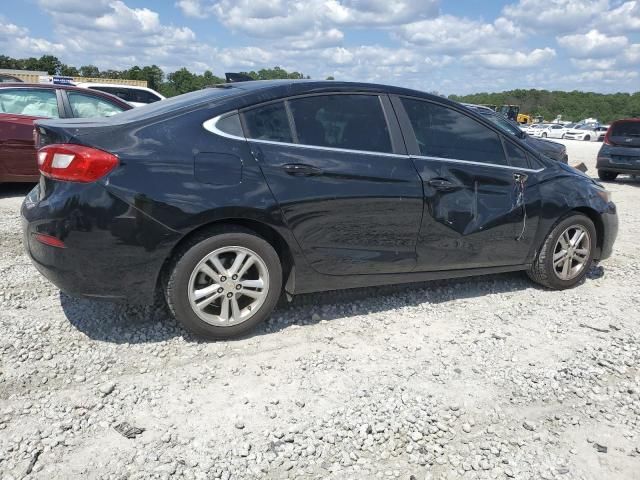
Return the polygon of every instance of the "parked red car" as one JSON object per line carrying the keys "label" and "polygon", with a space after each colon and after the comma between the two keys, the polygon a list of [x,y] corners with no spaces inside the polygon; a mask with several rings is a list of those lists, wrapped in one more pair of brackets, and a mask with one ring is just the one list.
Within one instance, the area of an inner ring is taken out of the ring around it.
{"label": "parked red car", "polygon": [[63,85],[16,83],[1,83],[0,88],[0,182],[38,182],[39,176],[34,139],[34,121],[43,118],[78,118],[110,116],[132,108],[132,106],[115,96],[98,91]]}

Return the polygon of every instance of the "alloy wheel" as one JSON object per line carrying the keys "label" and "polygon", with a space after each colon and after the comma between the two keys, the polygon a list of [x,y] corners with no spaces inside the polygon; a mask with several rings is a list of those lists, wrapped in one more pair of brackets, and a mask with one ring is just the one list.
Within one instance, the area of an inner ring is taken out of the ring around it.
{"label": "alloy wheel", "polygon": [[577,277],[584,269],[590,257],[591,249],[591,239],[588,231],[582,225],[571,225],[561,234],[556,243],[553,256],[553,269],[557,277],[562,280],[571,280]]}
{"label": "alloy wheel", "polygon": [[237,246],[218,248],[206,256],[195,267],[190,277],[188,294],[191,307],[198,317],[207,323],[216,326],[231,326],[245,322],[255,314],[265,302],[269,289],[269,274],[265,263],[259,255],[248,248]]}

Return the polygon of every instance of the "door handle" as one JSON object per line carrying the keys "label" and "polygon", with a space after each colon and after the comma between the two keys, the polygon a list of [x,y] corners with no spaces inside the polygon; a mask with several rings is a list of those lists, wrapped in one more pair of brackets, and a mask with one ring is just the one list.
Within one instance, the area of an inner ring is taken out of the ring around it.
{"label": "door handle", "polygon": [[528,177],[528,175],[523,173],[514,173],[513,176],[515,182],[523,184],[527,181]]}
{"label": "door handle", "polygon": [[322,170],[314,166],[306,164],[287,164],[282,167],[286,173],[293,176],[313,176],[322,174]]}
{"label": "door handle", "polygon": [[446,179],[440,178],[435,178],[428,181],[427,184],[433,188],[440,191],[450,191],[458,188],[458,185]]}

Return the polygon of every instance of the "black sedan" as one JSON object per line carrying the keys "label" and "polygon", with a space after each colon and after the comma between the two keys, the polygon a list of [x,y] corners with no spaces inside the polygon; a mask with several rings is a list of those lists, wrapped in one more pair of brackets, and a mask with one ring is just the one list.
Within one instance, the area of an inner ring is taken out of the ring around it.
{"label": "black sedan", "polygon": [[593,262],[610,257],[617,232],[616,208],[604,187],[572,168],[547,158],[513,135],[507,135],[492,122],[454,102],[413,90],[372,84],[307,81],[235,82],[181,96],[104,119],[37,121],[41,180],[22,205],[25,247],[37,268],[66,293],[93,298],[147,303],[161,290],[173,314],[189,329],[207,338],[226,338],[245,333],[268,316],[283,292],[287,294],[523,270],[535,281],[553,290],[572,287],[582,280]]}

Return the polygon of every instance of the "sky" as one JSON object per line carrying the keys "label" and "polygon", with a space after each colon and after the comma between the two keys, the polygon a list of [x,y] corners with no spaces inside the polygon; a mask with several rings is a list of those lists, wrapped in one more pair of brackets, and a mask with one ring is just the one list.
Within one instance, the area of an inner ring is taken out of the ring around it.
{"label": "sky", "polygon": [[0,0],[0,53],[17,58],[54,54],[65,63],[76,66],[92,64],[102,69],[120,69],[157,63],[166,73],[182,67],[201,73],[208,69],[220,77],[225,72],[255,70],[277,66],[322,79],[332,76],[339,80],[367,81],[398,85],[449,95],[526,88],[612,92],[640,91],[640,0],[199,0]]}

